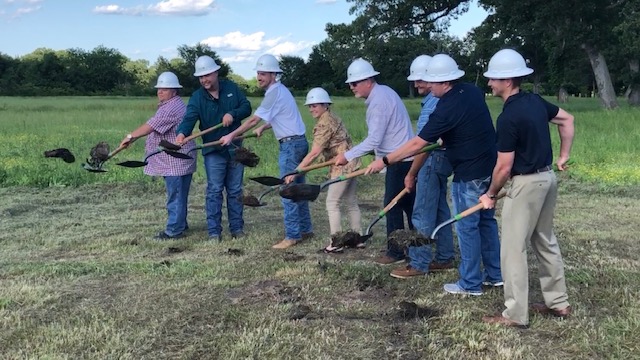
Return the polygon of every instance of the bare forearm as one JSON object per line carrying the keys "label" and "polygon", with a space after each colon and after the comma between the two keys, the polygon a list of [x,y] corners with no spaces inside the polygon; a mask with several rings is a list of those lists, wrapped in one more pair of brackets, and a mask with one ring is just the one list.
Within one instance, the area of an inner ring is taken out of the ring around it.
{"label": "bare forearm", "polygon": [[415,156],[410,169],[408,173],[408,175],[416,177],[418,173],[426,161],[429,155],[429,153],[422,153]]}
{"label": "bare forearm", "polygon": [[574,131],[573,120],[569,123],[564,123],[558,126],[558,130],[560,138],[560,156],[568,158],[570,154],[571,149],[574,136]]}
{"label": "bare forearm", "polygon": [[152,132],[153,132],[153,128],[147,124],[145,123],[133,131],[132,130],[131,134],[133,138],[140,138],[146,136]]}
{"label": "bare forearm", "polygon": [[386,156],[389,162],[393,163],[398,162],[415,154],[428,144],[425,140],[417,136],[407,142],[399,148]]}
{"label": "bare forearm", "polygon": [[495,166],[492,176],[492,180],[488,190],[487,191],[488,194],[497,195],[502,188],[504,187],[505,183],[509,180],[511,168],[502,166]]}
{"label": "bare forearm", "polygon": [[261,120],[258,116],[253,116],[247,120],[243,123],[235,130],[231,133],[234,137],[239,135],[254,127]]}

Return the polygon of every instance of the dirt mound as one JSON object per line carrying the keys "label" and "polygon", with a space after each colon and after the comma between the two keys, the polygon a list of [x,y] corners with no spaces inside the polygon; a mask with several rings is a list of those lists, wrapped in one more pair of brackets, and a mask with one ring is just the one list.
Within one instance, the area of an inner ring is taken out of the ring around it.
{"label": "dirt mound", "polygon": [[418,305],[413,302],[401,301],[398,306],[398,309],[396,313],[396,318],[400,320],[422,319],[426,319],[434,317],[438,315],[438,310],[426,307],[422,307]]}
{"label": "dirt mound", "polygon": [[255,167],[259,164],[260,158],[257,154],[248,149],[243,147],[238,147],[240,148],[235,149],[235,155],[234,160],[246,166],[251,167]]}
{"label": "dirt mound", "polygon": [[68,149],[64,148],[57,148],[59,149],[49,150],[44,152],[44,156],[47,157],[51,157],[60,158],[67,163],[71,163],[75,162],[75,156]]}
{"label": "dirt mound", "polygon": [[388,240],[400,248],[400,249],[405,250],[410,246],[420,246],[432,243],[432,240],[413,230],[403,229],[393,231],[389,236]]}

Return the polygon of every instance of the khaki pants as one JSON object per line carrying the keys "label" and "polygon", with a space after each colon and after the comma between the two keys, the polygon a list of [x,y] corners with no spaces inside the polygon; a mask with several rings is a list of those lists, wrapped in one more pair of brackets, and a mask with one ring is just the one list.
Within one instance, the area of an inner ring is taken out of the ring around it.
{"label": "khaki pants", "polygon": [[328,213],[330,229],[330,233],[334,234],[342,231],[340,205],[342,203],[346,204],[350,226],[350,230],[360,233],[361,231],[361,214],[357,200],[356,191],[356,179],[350,179],[345,181],[336,183],[330,185],[327,193],[326,204],[326,208]]}
{"label": "khaki pants", "polygon": [[544,300],[547,307],[554,309],[561,309],[569,306],[564,274],[563,262],[558,243],[553,231],[553,219],[557,195],[557,183],[554,171],[533,174],[514,176],[507,186],[507,195],[502,212],[502,223],[501,266],[504,283],[505,310],[503,316],[524,325],[528,325],[528,291],[528,272],[526,244],[529,240],[539,263],[539,277]]}

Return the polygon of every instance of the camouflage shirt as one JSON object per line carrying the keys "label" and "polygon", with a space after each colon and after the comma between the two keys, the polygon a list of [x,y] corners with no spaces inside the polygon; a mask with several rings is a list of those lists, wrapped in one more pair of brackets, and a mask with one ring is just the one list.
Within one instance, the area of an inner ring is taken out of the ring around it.
{"label": "camouflage shirt", "polygon": [[[340,118],[328,110],[321,115],[316,124],[313,130],[313,147],[319,147],[323,149],[321,157],[325,158],[318,161],[324,161],[332,159],[339,154],[344,152],[352,148],[353,144],[344,124]],[[329,173],[330,178],[334,178],[338,176],[347,174],[356,170],[360,167],[361,163],[359,158],[355,158],[347,164],[343,166],[331,166]]]}

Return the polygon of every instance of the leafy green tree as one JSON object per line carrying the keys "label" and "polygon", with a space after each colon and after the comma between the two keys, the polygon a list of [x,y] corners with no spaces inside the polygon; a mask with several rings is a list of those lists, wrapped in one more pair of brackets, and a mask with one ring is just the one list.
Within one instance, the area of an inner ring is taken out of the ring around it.
{"label": "leafy green tree", "polygon": [[295,90],[306,90],[309,86],[307,76],[308,70],[303,58],[296,56],[285,56],[287,55],[281,57],[279,63],[280,67],[283,71],[281,81],[286,86]]}
{"label": "leafy green tree", "polygon": [[615,56],[624,57],[627,61],[629,73],[627,77],[627,96],[629,104],[633,106],[640,106],[640,11],[640,0],[627,0],[621,9],[621,22],[614,27],[614,33],[618,38],[619,46],[616,47]]}

